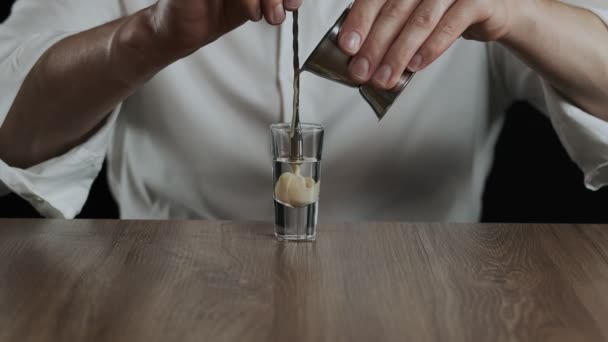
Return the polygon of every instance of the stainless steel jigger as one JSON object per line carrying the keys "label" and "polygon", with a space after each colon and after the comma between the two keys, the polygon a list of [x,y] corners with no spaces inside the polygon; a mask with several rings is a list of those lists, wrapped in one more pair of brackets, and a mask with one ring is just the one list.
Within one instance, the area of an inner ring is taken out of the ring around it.
{"label": "stainless steel jigger", "polygon": [[415,73],[409,72],[404,73],[395,87],[389,90],[378,89],[368,84],[359,84],[354,82],[350,77],[348,67],[351,57],[342,52],[338,45],[338,36],[341,28],[352,5],[351,3],[334,25],[327,33],[306,61],[302,67],[302,71],[308,71],[316,75],[354,88],[358,88],[360,93],[373,109],[379,120],[383,118],[391,106],[397,98],[403,91],[413,77]]}

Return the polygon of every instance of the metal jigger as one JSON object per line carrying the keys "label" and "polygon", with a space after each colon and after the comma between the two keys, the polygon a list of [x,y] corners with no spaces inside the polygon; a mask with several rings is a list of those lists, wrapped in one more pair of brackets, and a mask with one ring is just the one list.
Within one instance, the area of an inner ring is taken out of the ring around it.
{"label": "metal jigger", "polygon": [[306,61],[302,67],[302,71],[308,71],[320,77],[334,81],[353,88],[358,88],[360,93],[373,109],[379,120],[383,118],[393,103],[402,92],[413,77],[415,73],[409,72],[404,73],[395,87],[389,90],[378,89],[368,84],[359,84],[354,82],[350,77],[348,67],[351,57],[342,52],[338,45],[338,35],[351,6],[349,6],[343,13],[334,25],[327,33]]}

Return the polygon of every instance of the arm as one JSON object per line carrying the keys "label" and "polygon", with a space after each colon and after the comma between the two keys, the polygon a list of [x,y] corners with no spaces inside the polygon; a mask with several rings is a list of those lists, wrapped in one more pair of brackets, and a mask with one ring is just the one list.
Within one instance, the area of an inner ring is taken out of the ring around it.
{"label": "arm", "polygon": [[501,41],[506,46],[516,53],[553,86],[582,109],[608,122],[608,43],[608,30],[605,24],[594,14],[584,9],[574,7],[555,1],[530,2],[530,10],[524,12],[519,21]]}
{"label": "arm", "polygon": [[[123,30],[133,31],[135,25],[142,26],[138,30],[147,28],[143,23],[146,14],[142,12],[75,35],[61,40],[45,52],[28,74],[0,130],[0,158],[10,165],[22,168],[26,168],[63,153],[86,139],[105,118],[112,108],[129,95],[145,78],[150,76],[163,65],[159,58],[153,61],[145,59],[141,52],[122,41],[114,38]],[[132,65],[140,65],[135,73],[124,73]],[[144,50],[146,41],[140,43]]]}
{"label": "arm", "polygon": [[361,82],[371,81],[376,86],[389,89],[395,85],[406,68],[415,71],[422,70],[440,56],[460,37],[482,41],[498,41],[510,47],[556,88],[589,113],[608,121],[608,43],[608,29],[597,16],[585,10],[569,6],[553,0],[424,0],[420,2],[405,0],[357,0],[340,33],[339,43],[344,51],[354,56],[350,68],[353,78]]}
{"label": "arm", "polygon": [[19,91],[0,129],[0,159],[13,166],[26,168],[63,153],[85,140],[104,120],[113,107],[130,95],[139,86],[156,73],[173,62],[188,55],[248,20],[261,21],[263,14],[270,23],[279,24],[285,19],[284,9],[293,10],[299,6],[299,2],[276,0],[217,0],[203,2],[199,0],[161,0],[154,5],[134,14],[61,40],[47,51],[30,71]]}

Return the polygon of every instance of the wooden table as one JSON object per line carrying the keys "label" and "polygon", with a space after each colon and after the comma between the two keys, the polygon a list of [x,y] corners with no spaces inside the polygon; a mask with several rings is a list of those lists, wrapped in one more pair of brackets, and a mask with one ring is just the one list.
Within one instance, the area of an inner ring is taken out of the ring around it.
{"label": "wooden table", "polygon": [[321,225],[316,243],[281,243],[274,241],[270,223],[209,222],[0,220],[0,341],[396,341],[608,341],[608,226],[552,225],[350,224]]}

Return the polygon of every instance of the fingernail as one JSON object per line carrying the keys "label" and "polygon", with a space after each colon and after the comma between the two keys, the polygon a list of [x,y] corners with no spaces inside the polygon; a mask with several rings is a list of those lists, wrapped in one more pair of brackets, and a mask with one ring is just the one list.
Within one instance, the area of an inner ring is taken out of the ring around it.
{"label": "fingernail", "polygon": [[382,65],[376,72],[374,76],[374,80],[378,83],[384,85],[389,81],[391,76],[392,76],[392,68],[388,65]]}
{"label": "fingernail", "polygon": [[350,67],[351,72],[356,76],[361,79],[365,79],[368,77],[369,69],[369,63],[367,59],[363,57],[356,57],[354,61],[352,63]]}
{"label": "fingernail", "polygon": [[263,17],[262,9],[260,8],[258,8],[256,14],[256,21],[260,21]]}
{"label": "fingernail", "polygon": [[358,33],[354,32],[351,32],[346,35],[346,48],[349,52],[354,53],[358,51],[361,41],[361,37]]}
{"label": "fingernail", "polygon": [[289,9],[293,10],[297,9],[300,5],[300,0],[285,0],[285,7],[287,7]]}
{"label": "fingernail", "polygon": [[285,12],[284,8],[282,4],[278,4],[275,8],[273,17],[274,19],[274,23],[279,23],[284,21],[285,17]]}
{"label": "fingernail", "polygon": [[417,72],[420,67],[422,63],[422,57],[418,54],[416,54],[410,61],[408,68],[412,71]]}

